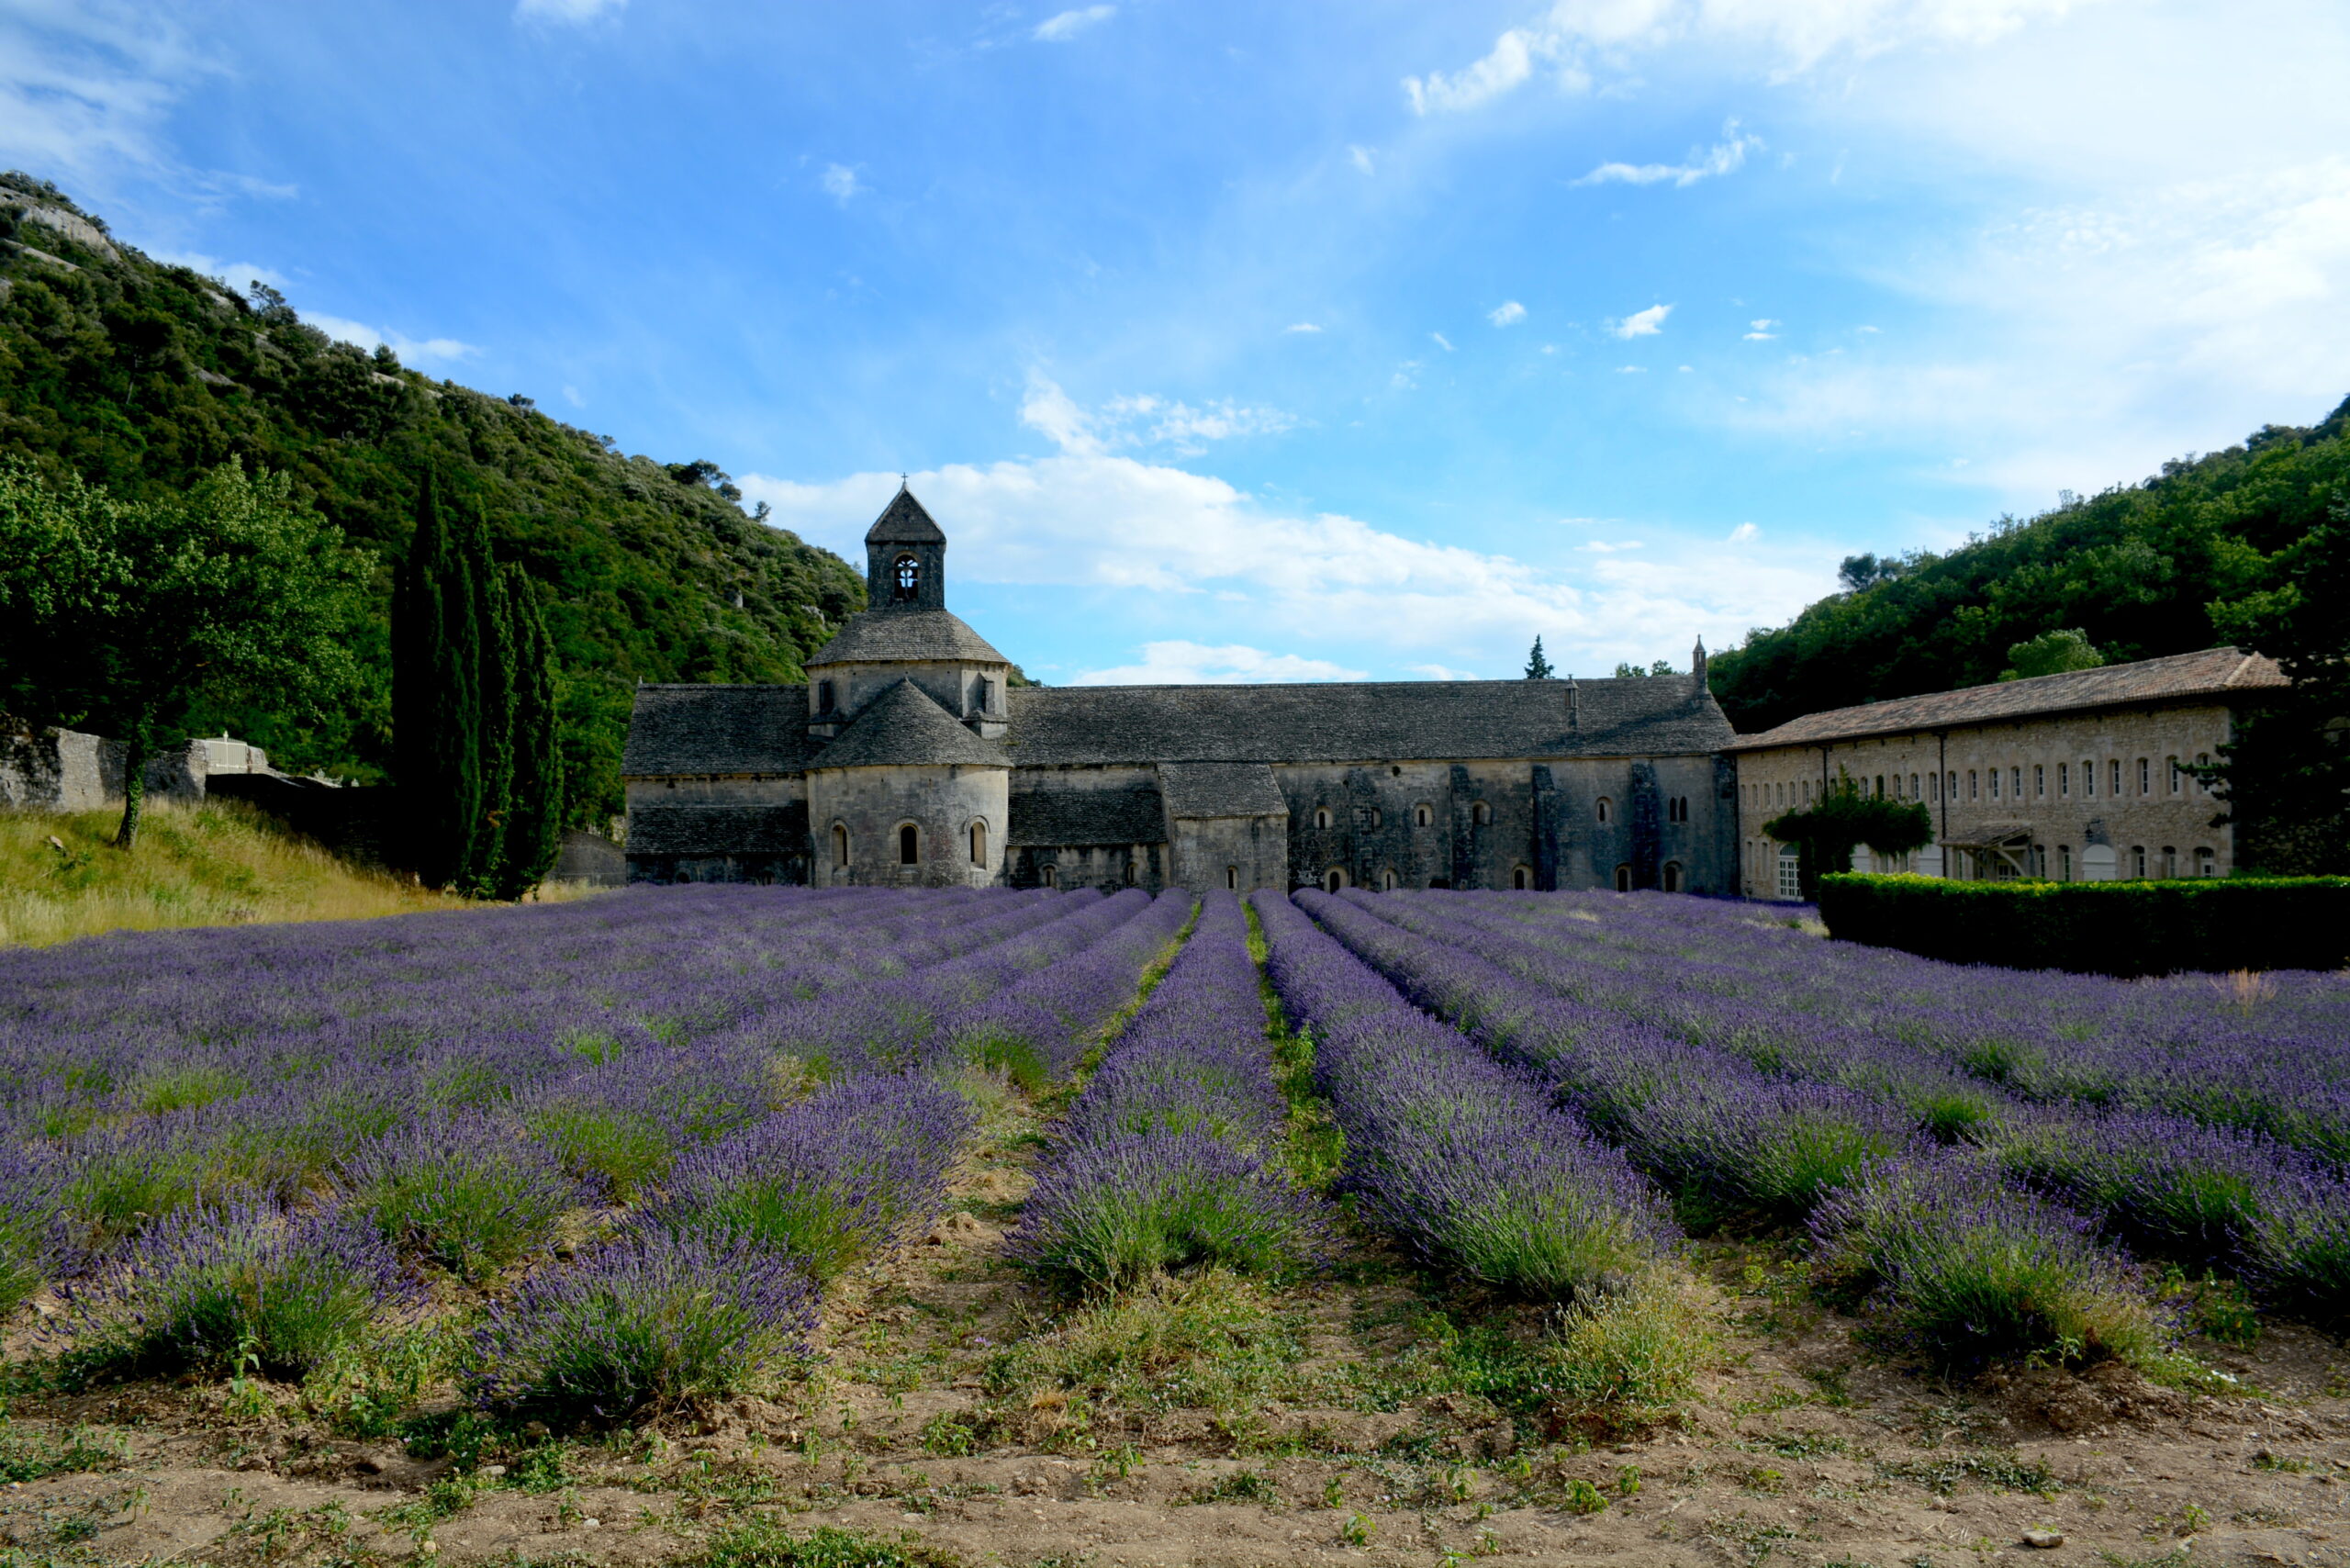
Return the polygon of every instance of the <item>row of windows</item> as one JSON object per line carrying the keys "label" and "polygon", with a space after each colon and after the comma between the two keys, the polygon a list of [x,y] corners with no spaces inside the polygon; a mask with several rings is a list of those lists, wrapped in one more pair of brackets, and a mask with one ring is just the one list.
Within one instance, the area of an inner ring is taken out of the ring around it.
{"label": "row of windows", "polygon": [[[990,678],[984,676],[973,676],[969,689],[968,711],[974,713],[987,713],[993,711],[995,689]],[[821,714],[834,713],[836,709],[837,693],[834,681],[828,678],[816,682],[816,711]]]}
{"label": "row of windows", "polygon": [[[1684,874],[1680,862],[1668,860],[1661,869],[1662,891],[1676,892],[1683,890]],[[1343,867],[1330,867],[1325,873],[1321,883],[1326,891],[1335,894],[1351,883],[1349,874]],[[1512,868],[1512,890],[1534,890],[1535,879],[1533,869],[1522,864]],[[1633,890],[1633,869],[1628,862],[1615,868],[1614,879],[1617,891]],[[1391,868],[1380,873],[1380,890],[1393,890],[1400,885],[1397,873]],[[1228,886],[1237,886],[1237,868],[1227,868]],[[1431,887],[1449,885],[1438,880]]]}
{"label": "row of windows", "polygon": [[[896,829],[897,860],[901,866],[917,866],[922,860],[922,831],[917,823],[904,823]],[[974,820],[967,830],[968,847],[971,865],[984,867],[988,858],[989,829],[985,820]],[[851,835],[845,824],[835,822],[830,831],[834,867],[846,868],[851,862]]]}
{"label": "row of windows", "polygon": [[[1863,782],[1876,797],[1939,803],[1943,800],[2019,800],[2055,798],[2072,799],[2077,787],[2082,799],[2098,798],[2099,776],[2096,763],[2085,760],[2076,768],[2072,763],[2032,764],[2028,777],[2023,765],[1964,771],[1952,770],[1942,776],[1913,773],[1903,775],[1878,775]],[[2156,776],[2153,758],[2141,757],[2128,769],[2121,758],[2109,761],[2102,785],[2109,798],[2123,798],[2130,780],[2138,798],[2154,794]],[[1747,805],[1759,808],[1808,805],[1814,797],[1812,782],[1752,783],[1745,787]],[[2162,777],[2169,795],[2184,794],[2191,778],[2198,792],[2209,793],[2209,782],[2190,770],[2210,766],[2209,753],[2199,753],[2191,766],[2175,756],[2164,758]]]}
{"label": "row of windows", "polygon": [[[2092,846],[2082,851],[2077,866],[2072,846],[2056,845],[2053,868],[2048,845],[2031,845],[2025,851],[2031,875],[2061,880],[2104,879],[2119,873],[2132,879],[2177,879],[2187,869],[2176,846],[2165,846],[2152,852],[2144,846],[2132,846],[2122,858],[2108,846]],[[1798,848],[1791,845],[1777,847],[1774,883],[1778,898],[1793,901],[1800,896]],[[2198,879],[2218,875],[2216,850],[2200,845],[2191,851],[2191,872]],[[2015,876],[2014,867],[2003,858],[1987,858],[1986,867],[1993,879]],[[1750,859],[1758,860],[1770,855],[1768,841],[1750,841]]]}
{"label": "row of windows", "polygon": [[[1689,823],[1692,819],[1691,797],[1672,795],[1665,800],[1667,823]],[[1378,808],[1356,808],[1357,826],[1373,830],[1381,826],[1384,817]],[[1606,824],[1616,820],[1615,805],[1611,798],[1600,797],[1595,803],[1595,821]],[[1488,825],[1492,820],[1491,805],[1482,801],[1472,803],[1471,819],[1473,825]],[[1433,807],[1424,803],[1414,806],[1414,825],[1425,828],[1434,824]],[[1326,830],[1333,825],[1334,814],[1327,807],[1315,812],[1314,827]]]}

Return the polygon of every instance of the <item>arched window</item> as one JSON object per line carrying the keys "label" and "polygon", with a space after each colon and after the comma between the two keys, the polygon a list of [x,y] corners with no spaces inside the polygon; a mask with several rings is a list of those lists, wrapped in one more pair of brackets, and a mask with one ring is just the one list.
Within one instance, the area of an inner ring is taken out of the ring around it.
{"label": "arched window", "polygon": [[1994,801],[2001,799],[2001,778],[2000,770],[1995,767],[1989,770],[1989,796]]}
{"label": "arched window", "polygon": [[1227,889],[1231,890],[1237,890],[1238,884],[1238,874],[1237,866],[1228,866],[1226,869]]}
{"label": "arched window", "polygon": [[2147,874],[2147,852],[2143,846],[2132,846],[2131,851],[2132,867],[2132,875],[2135,879],[2143,879]]}
{"label": "arched window", "polygon": [[898,836],[900,864],[907,866],[919,864],[919,832],[914,824],[909,823],[900,826]]}
{"label": "arched window", "polygon": [[[2210,787],[2208,776],[2199,773],[2197,777],[2197,785],[2200,792],[2209,793]],[[2210,757],[2208,752],[2198,754],[2196,766],[2198,769],[2210,767]]]}
{"label": "arched window", "polygon": [[1620,892],[1627,892],[1632,890],[1631,868],[1628,864],[1618,864],[1615,870],[1615,889]]}
{"label": "arched window", "polygon": [[1974,800],[1978,798],[1979,780],[1977,770],[1968,770],[1966,777],[1966,786],[1967,799]]}
{"label": "arched window", "polygon": [[1512,886],[1515,890],[1528,890],[1531,886],[1531,877],[1528,868],[1523,866],[1514,867]]}
{"label": "arched window", "polygon": [[1919,776],[1914,774],[1909,777],[1908,798],[1913,801],[1921,800],[1920,790],[1921,781]]}
{"label": "arched window", "polygon": [[984,821],[974,821],[969,826],[969,847],[971,863],[975,866],[985,866],[988,857],[987,838],[988,830]]}
{"label": "arched window", "polygon": [[2183,776],[2177,758],[2174,756],[2166,759],[2169,780],[2169,792],[2175,795],[2181,792]]}
{"label": "arched window", "polygon": [[920,566],[916,557],[910,554],[899,555],[893,565],[893,597],[897,601],[911,602],[917,599],[919,590]]}
{"label": "arched window", "polygon": [[1426,827],[1432,825],[1433,816],[1432,808],[1426,803],[1416,805],[1414,813],[1416,826]]}
{"label": "arched window", "polygon": [[1382,890],[1393,890],[1398,885],[1398,876],[1392,868],[1382,871]]}
{"label": "arched window", "polygon": [[1327,829],[1331,824],[1331,814],[1327,809],[1316,809],[1315,825],[1318,829]]}
{"label": "arched window", "polygon": [[2161,851],[2161,875],[2164,879],[2176,879],[2177,873],[2177,856],[2175,846],[2165,846]]}
{"label": "arched window", "polygon": [[1051,863],[1046,863],[1040,868],[1039,878],[1041,885],[1048,889],[1056,887],[1058,879],[1057,866]]}
{"label": "arched window", "polygon": [[1678,892],[1682,890],[1682,868],[1678,861],[1667,861],[1662,868],[1662,890],[1669,892]]}
{"label": "arched window", "polygon": [[845,868],[850,861],[850,846],[848,831],[844,824],[834,823],[831,831],[834,864],[837,867]]}
{"label": "arched window", "polygon": [[2194,850],[2195,863],[2195,875],[2200,878],[2209,878],[2216,875],[2216,859],[2214,850],[2209,846],[2199,846]]}
{"label": "arched window", "polygon": [[1597,823],[1605,824],[1613,821],[1613,802],[1608,797],[1599,797],[1595,803],[1595,815]]}
{"label": "arched window", "polygon": [[834,683],[829,679],[819,680],[817,690],[819,712],[828,712],[834,711],[835,702]]}
{"label": "arched window", "polygon": [[1365,825],[1374,830],[1382,826],[1383,817],[1380,809],[1374,807],[1366,809],[1365,815]]}
{"label": "arched window", "polygon": [[1481,801],[1473,803],[1472,809],[1472,821],[1473,824],[1481,825],[1489,824],[1493,817],[1490,804]]}
{"label": "arched window", "polygon": [[2109,764],[2109,796],[2119,799],[2123,792],[2122,773],[2122,762],[2119,759],[2111,759]]}
{"label": "arched window", "polygon": [[1346,883],[1345,874],[1342,868],[1331,868],[1325,873],[1324,881],[1325,891],[1334,894],[1342,890]]}
{"label": "arched window", "polygon": [[2033,798],[2042,798],[2045,796],[2045,769],[2043,765],[2035,765],[2033,768]]}

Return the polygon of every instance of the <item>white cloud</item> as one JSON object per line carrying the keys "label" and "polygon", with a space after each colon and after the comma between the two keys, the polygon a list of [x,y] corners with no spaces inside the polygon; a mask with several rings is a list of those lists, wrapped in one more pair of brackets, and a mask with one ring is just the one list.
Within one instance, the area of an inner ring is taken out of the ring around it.
{"label": "white cloud", "polygon": [[1352,163],[1357,170],[1367,175],[1374,174],[1374,154],[1371,149],[1358,144],[1350,144],[1348,150]]}
{"label": "white cloud", "polygon": [[191,171],[179,164],[167,148],[166,121],[184,93],[205,77],[227,73],[227,62],[190,39],[173,12],[103,0],[33,0],[0,10],[0,161],[101,196],[125,173],[166,180],[182,199],[216,197],[226,188],[251,195],[241,176]]}
{"label": "white cloud", "polygon": [[1403,84],[1407,100],[1415,114],[1425,115],[1433,111],[1457,111],[1475,107],[1516,87],[1532,75],[1541,36],[1523,29],[1512,29],[1502,34],[1490,52],[1469,67],[1452,74],[1432,71],[1425,77],[1407,77]]}
{"label": "white cloud", "polygon": [[1442,349],[1448,353],[1454,352],[1454,345],[1445,335],[1440,332],[1432,331],[1429,335],[1432,341]]}
{"label": "white cloud", "polygon": [[1673,307],[1670,304],[1659,304],[1633,313],[1611,324],[1609,330],[1612,335],[1622,340],[1660,334],[1664,321]]}
{"label": "white cloud", "polygon": [[1283,329],[1285,334],[1319,334],[1325,330],[1314,322],[1296,322]]}
{"label": "white cloud", "polygon": [[608,14],[615,15],[625,6],[627,0],[517,0],[515,14],[516,19],[580,25],[595,21]]}
{"label": "white cloud", "polygon": [[1781,324],[1777,321],[1770,319],[1760,319],[1750,321],[1751,330],[1743,335],[1744,341],[1756,342],[1774,341],[1778,334],[1772,330]]}
{"label": "white cloud", "polygon": [[860,183],[856,169],[835,162],[828,164],[820,178],[820,185],[824,191],[844,206],[854,196],[866,188]]}
{"label": "white cloud", "polygon": [[220,281],[232,292],[241,296],[249,293],[251,285],[257,281],[284,291],[290,286],[285,274],[271,267],[249,262],[224,263],[201,252],[156,248],[148,253],[166,265],[182,266]]}
{"label": "white cloud", "polygon": [[1070,683],[1078,686],[1205,684],[1249,684],[1361,680],[1366,674],[1326,660],[1285,654],[1271,654],[1241,644],[1208,645],[1190,641],[1171,640],[1144,644],[1141,663],[1081,672]]}
{"label": "white cloud", "polygon": [[306,310],[300,312],[301,319],[335,339],[368,350],[387,343],[405,364],[415,364],[421,361],[453,362],[479,353],[477,347],[448,337],[418,341],[394,330],[383,330],[330,315]]}
{"label": "white cloud", "polygon": [[584,409],[586,405],[584,398],[573,385],[565,384],[560,389],[562,397],[575,409]]}
{"label": "white cloud", "polygon": [[1613,542],[1594,540],[1586,543],[1581,548],[1594,553],[1609,554],[1645,548],[1645,541],[1620,541]]}
{"label": "white cloud", "polygon": [[1037,40],[1054,42],[1066,41],[1112,17],[1115,13],[1115,6],[1099,4],[1063,11],[1048,18],[1035,28],[1033,36]]}
{"label": "white cloud", "polygon": [[1738,121],[1733,118],[1724,124],[1724,140],[1708,150],[1693,149],[1688,162],[1681,164],[1606,162],[1572,183],[1578,185],[1621,183],[1641,185],[1668,183],[1683,188],[1706,178],[1731,174],[1742,166],[1750,151],[1760,151],[1764,145],[1758,137],[1738,134]]}
{"label": "white cloud", "polygon": [[1031,370],[1022,409],[1022,423],[1046,435],[1065,454],[1091,456],[1123,448],[1165,446],[1186,455],[1204,451],[1206,442],[1245,436],[1280,434],[1296,426],[1295,418],[1278,409],[1240,405],[1225,398],[1198,407],[1149,395],[1114,397],[1094,410],[1084,409],[1040,371]]}
{"label": "white cloud", "polygon": [[1488,313],[1488,320],[1497,328],[1509,326],[1522,321],[1527,316],[1526,308],[1519,301],[1512,300],[1505,303]]}
{"label": "white cloud", "polygon": [[1433,680],[1467,680],[1483,678],[1477,671],[1458,669],[1442,664],[1427,663],[1410,665],[1405,667]]}
{"label": "white cloud", "polygon": [[1748,543],[1759,538],[1761,530],[1750,521],[1738,525],[1727,538],[1727,543]]}

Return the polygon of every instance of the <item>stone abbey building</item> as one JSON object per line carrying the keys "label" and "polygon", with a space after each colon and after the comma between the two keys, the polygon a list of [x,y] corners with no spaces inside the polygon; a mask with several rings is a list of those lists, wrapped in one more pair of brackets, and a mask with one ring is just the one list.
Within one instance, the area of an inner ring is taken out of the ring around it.
{"label": "stone abbey building", "polygon": [[1740,841],[1731,728],[1707,689],[1702,644],[1688,677],[1307,685],[1011,688],[1009,661],[946,607],[946,536],[910,491],[901,489],[867,534],[868,606],[807,663],[808,685],[639,687],[624,757],[631,879],[884,885],[1278,887],[1643,888],[1716,893],[1738,891]]}

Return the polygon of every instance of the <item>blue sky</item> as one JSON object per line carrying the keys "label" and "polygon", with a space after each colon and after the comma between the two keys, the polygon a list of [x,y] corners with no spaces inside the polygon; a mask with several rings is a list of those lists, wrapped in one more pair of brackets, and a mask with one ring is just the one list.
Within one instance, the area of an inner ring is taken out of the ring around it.
{"label": "blue sky", "polygon": [[955,607],[1048,681],[1512,676],[1538,632],[1561,668],[1588,673],[1728,643],[1830,589],[1843,554],[1948,546],[1997,516],[2147,475],[2165,458],[2322,415],[2350,386],[2350,8],[2288,0],[1581,0],[1577,3],[774,6],[657,0],[123,6],[0,3],[0,158],[57,181],[151,253],[280,287],[310,320],[669,460],[711,457],[803,535],[848,554],[904,470],[947,530]]}

